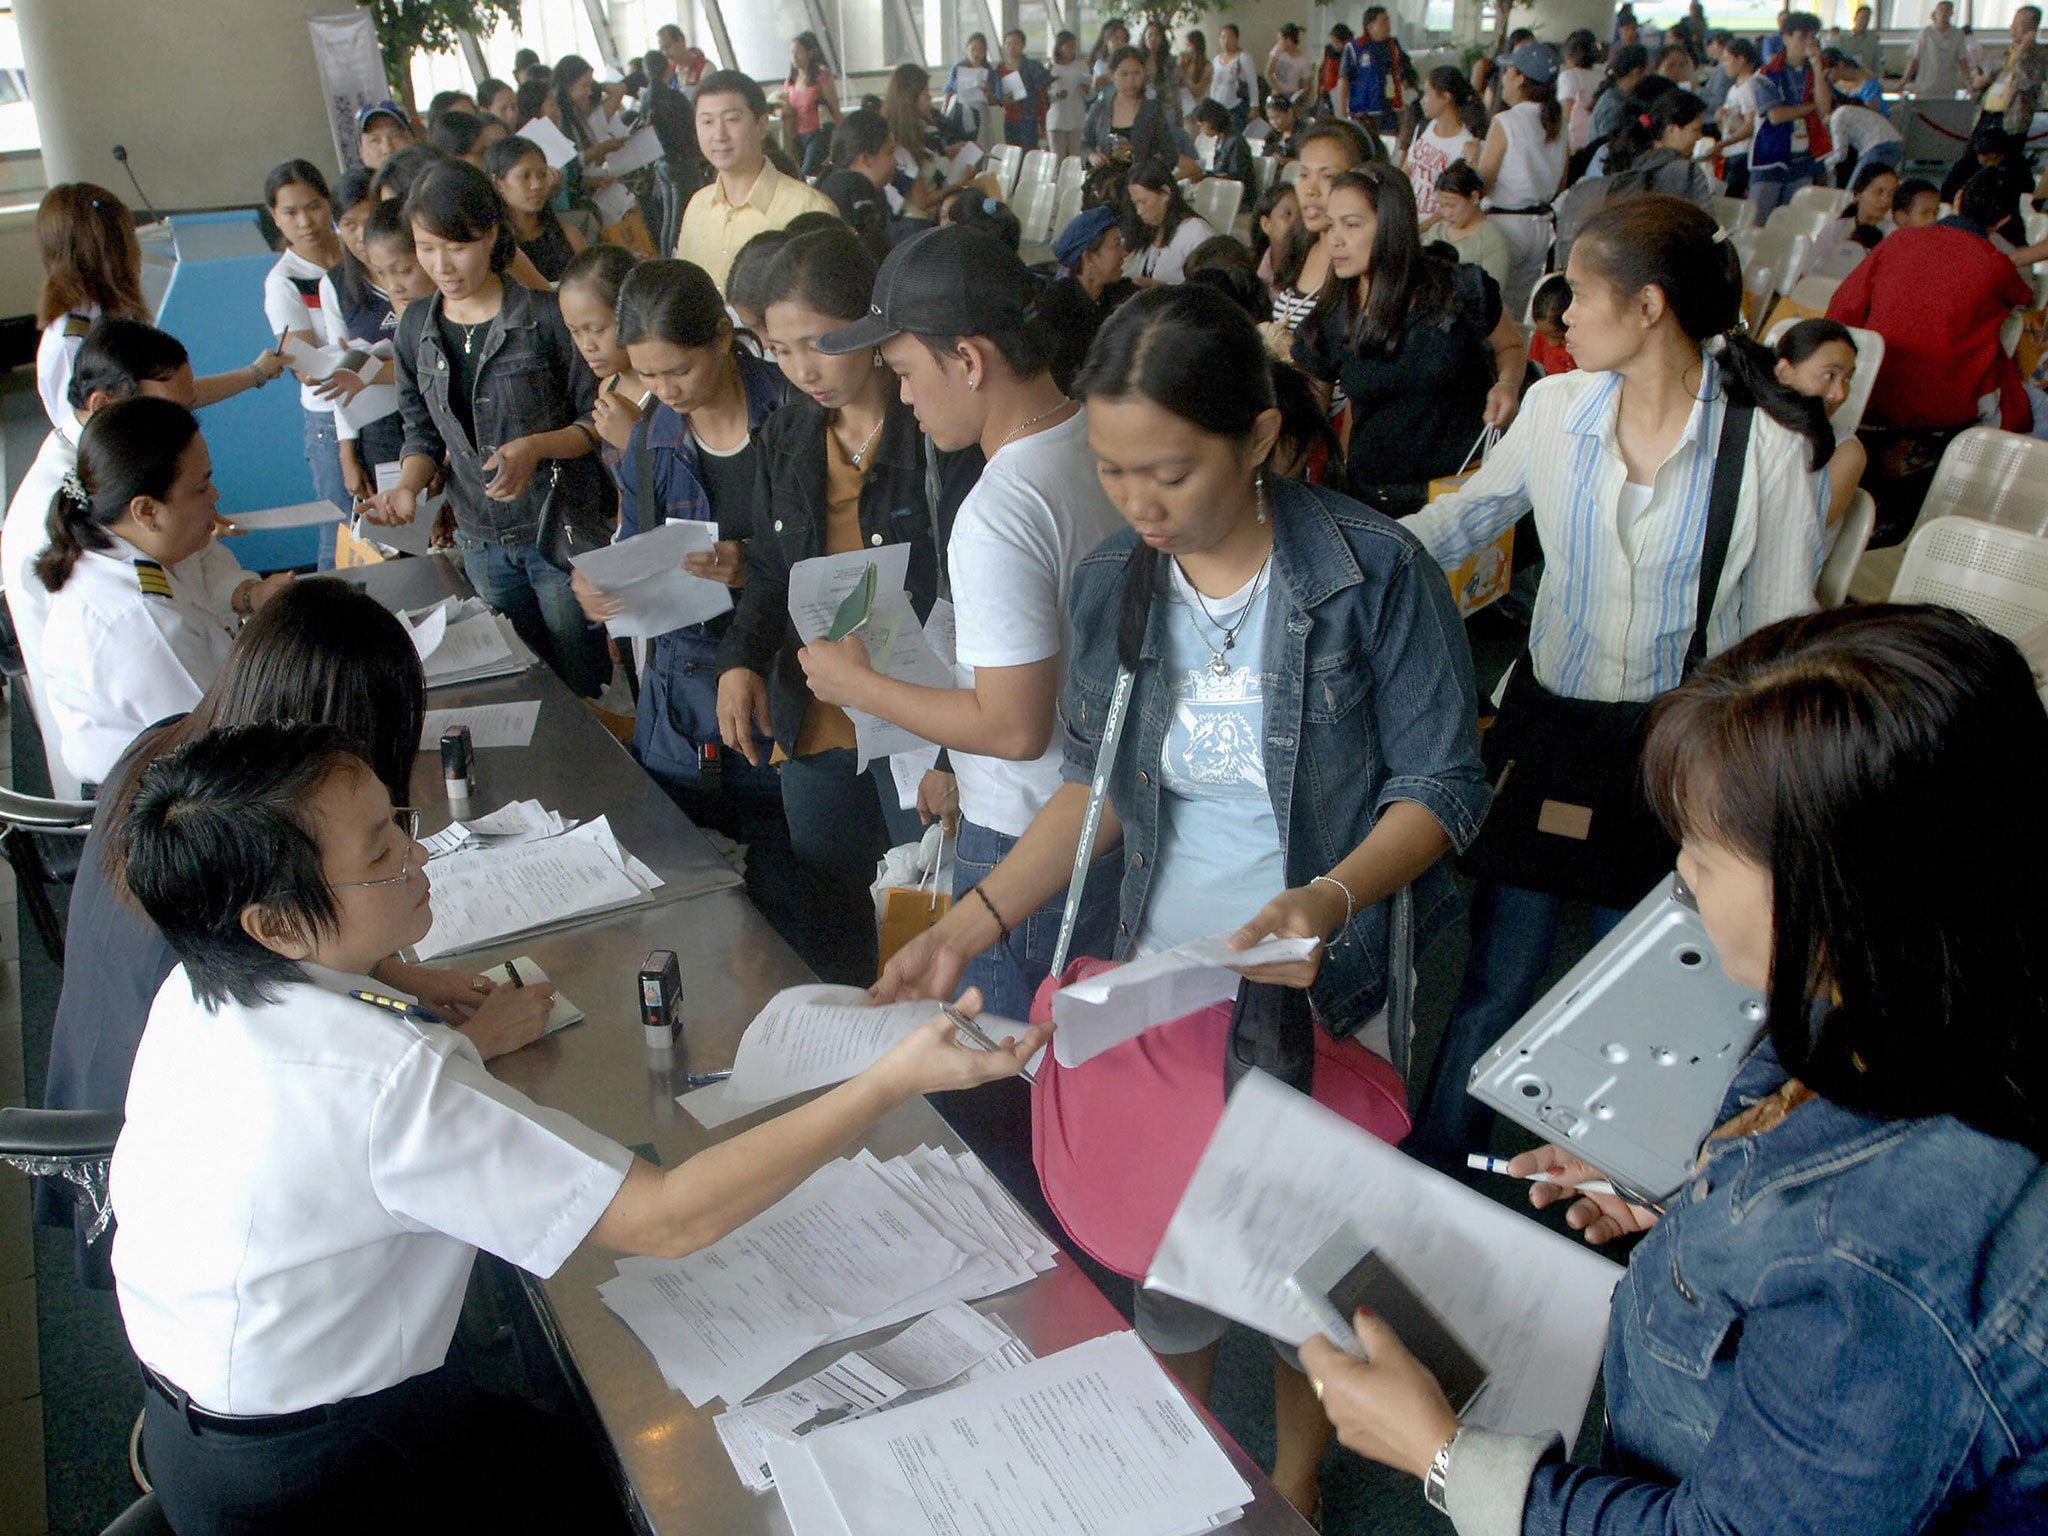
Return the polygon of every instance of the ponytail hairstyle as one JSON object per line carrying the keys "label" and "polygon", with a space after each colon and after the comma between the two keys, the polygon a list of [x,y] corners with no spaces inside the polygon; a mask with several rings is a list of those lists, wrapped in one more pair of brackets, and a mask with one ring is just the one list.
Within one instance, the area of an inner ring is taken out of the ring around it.
{"label": "ponytail hairstyle", "polygon": [[1631,74],[1647,70],[1649,64],[1648,51],[1637,43],[1617,47],[1611,52],[1603,82],[1603,89],[1618,89],[1620,81]]}
{"label": "ponytail hairstyle", "polygon": [[448,157],[431,143],[414,143],[395,151],[375,173],[372,183],[372,195],[380,201],[393,201],[402,204],[412,188],[427,171]]}
{"label": "ponytail hairstyle", "polygon": [[776,302],[794,302],[828,317],[851,323],[868,315],[878,266],[857,235],[847,226],[836,220],[830,225],[793,238],[773,257],[757,288],[761,312]]}
{"label": "ponytail hairstyle", "polygon": [[1342,119],[1318,119],[1296,135],[1295,155],[1298,159],[1302,149],[1311,142],[1328,141],[1340,146],[1347,155],[1349,166],[1354,168],[1372,162],[1384,162],[1388,158],[1383,143],[1377,134],[1368,134],[1351,121]]}
{"label": "ponytail hairstyle", "polygon": [[1534,103],[1539,107],[1539,119],[1546,141],[1556,139],[1563,126],[1562,110],[1557,98],[1555,81],[1538,81],[1517,71],[1520,81],[1518,92],[1520,101]]}
{"label": "ponytail hairstyle", "polygon": [[1601,48],[1595,35],[1590,29],[1580,28],[1570,33],[1561,47],[1565,66],[1575,68],[1590,68],[1598,63]]}
{"label": "ponytail hairstyle", "polygon": [[[1248,313],[1210,286],[1181,284],[1150,288],[1127,300],[1102,324],[1072,391],[1085,401],[1143,398],[1208,434],[1242,441],[1253,434],[1263,413],[1277,408],[1272,362]],[[1140,663],[1153,593],[1159,577],[1158,552],[1140,540],[1128,558],[1120,603],[1117,641],[1120,664],[1135,672]]]}
{"label": "ponytail hairstyle", "polygon": [[152,316],[141,289],[141,257],[132,214],[114,193],[91,183],[66,183],[50,188],[38,206],[35,229],[43,273],[36,311],[36,326],[43,329],[66,314],[97,309],[101,315],[147,322]]}
{"label": "ponytail hairstyle", "polygon": [[1405,173],[1386,163],[1374,163],[1344,173],[1333,180],[1330,197],[1347,190],[1362,194],[1376,214],[1376,229],[1367,274],[1369,289],[1365,306],[1357,307],[1359,281],[1340,278],[1333,267],[1304,326],[1313,329],[1330,312],[1351,314],[1349,346],[1363,357],[1388,357],[1399,349],[1412,317],[1423,322],[1441,313],[1449,299],[1455,261],[1446,264],[1424,253],[1413,187]]}
{"label": "ponytail hairstyle", "polygon": [[[345,313],[368,308],[381,302],[381,298],[362,263],[343,239],[341,260],[332,274],[336,290]],[[364,203],[371,203],[374,212],[374,172],[362,167],[355,167],[344,173],[335,184],[332,202],[337,228],[342,215]]]}
{"label": "ponytail hairstyle", "polygon": [[1476,138],[1485,138],[1490,123],[1485,104],[1464,73],[1455,67],[1443,66],[1430,71],[1426,79],[1426,86],[1451,99],[1461,125]]}
{"label": "ponytail hairstyle", "polygon": [[309,161],[302,159],[289,159],[274,166],[264,181],[264,207],[274,211],[279,195],[286,187],[296,184],[307,185],[332,206],[333,196],[322,172]]}
{"label": "ponytail hairstyle", "polygon": [[74,410],[85,410],[94,392],[102,393],[110,402],[135,396],[145,382],[167,383],[189,364],[189,353],[175,337],[142,321],[104,317],[93,324],[76,354],[66,399]]}
{"label": "ponytail hairstyle", "polygon": [[620,292],[625,279],[642,260],[636,253],[616,245],[596,244],[576,253],[564,267],[555,285],[558,293],[574,284],[585,286],[604,309],[616,312]]}
{"label": "ponytail hairstyle", "polygon": [[124,517],[135,498],[165,499],[176,482],[181,458],[201,432],[195,416],[180,404],[154,396],[137,395],[111,404],[92,415],[81,433],[76,468],[67,474],[51,502],[46,523],[49,546],[36,561],[35,573],[50,592],[61,591],[84,552],[113,547],[107,529]]}
{"label": "ponytail hairstyle", "polygon": [[690,349],[710,346],[729,333],[731,324],[716,286],[702,268],[684,260],[667,258],[643,261],[624,274],[617,293],[617,342],[622,348],[636,343],[659,342]]}
{"label": "ponytail hairstyle", "polygon": [[414,185],[404,200],[407,221],[444,240],[461,244],[491,239],[490,270],[502,276],[517,250],[512,228],[501,198],[487,175],[465,161],[444,159],[432,166]]}
{"label": "ponytail hairstyle", "polygon": [[752,237],[735,254],[727,277],[726,290],[732,308],[746,315],[759,316],[766,310],[765,281],[776,256],[795,238],[785,230],[765,230]]}
{"label": "ponytail hairstyle", "polygon": [[855,161],[880,152],[892,139],[890,124],[880,111],[863,107],[844,114],[833,132],[830,143],[829,169],[835,171],[853,171]]}
{"label": "ponytail hairstyle", "polygon": [[520,84],[516,92],[516,115],[520,126],[546,115],[545,109],[548,103],[553,100],[553,91],[548,81],[540,79],[529,79]]}
{"label": "ponytail hairstyle", "polygon": [[[1703,99],[1692,92],[1671,84],[1665,76],[1647,77],[1626,100],[1620,124],[1608,140],[1606,174],[1612,177],[1631,168],[1638,160],[1660,146],[1666,131],[1704,118],[1707,110]],[[1662,82],[1662,89],[1651,89],[1653,82]]]}
{"label": "ponytail hairstyle", "polygon": [[1738,252],[1709,214],[1688,200],[1654,192],[1606,200],[1586,219],[1572,251],[1589,270],[1627,295],[1652,286],[1659,288],[1682,333],[1716,358],[1730,402],[1755,407],[1808,442],[1810,470],[1822,469],[1836,448],[1822,403],[1776,380],[1773,354],[1741,332],[1743,285]]}

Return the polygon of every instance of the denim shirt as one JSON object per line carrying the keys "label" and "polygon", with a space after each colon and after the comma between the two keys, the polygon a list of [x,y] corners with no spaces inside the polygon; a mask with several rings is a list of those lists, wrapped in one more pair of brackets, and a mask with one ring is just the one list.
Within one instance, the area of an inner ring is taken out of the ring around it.
{"label": "denim shirt", "polygon": [[394,348],[406,454],[448,464],[450,502],[463,534],[497,544],[544,543],[567,531],[583,547],[598,547],[611,536],[602,465],[595,454],[539,461],[523,494],[503,503],[485,496],[482,463],[496,447],[515,439],[565,428],[592,414],[597,381],[572,344],[554,294],[534,291],[507,278],[501,308],[481,336],[471,405],[476,441],[467,437],[449,401],[453,374],[440,335],[441,296],[407,306]]}
{"label": "denim shirt", "polygon": [[[1385,516],[1334,492],[1280,480],[1269,489],[1274,542],[1266,657],[1264,764],[1291,887],[1325,873],[1364,842],[1386,805],[1409,800],[1427,808],[1459,851],[1474,838],[1491,799],[1478,748],[1474,680],[1464,629],[1441,571],[1413,537]],[[1116,958],[1125,959],[1145,906],[1161,827],[1159,765],[1173,706],[1162,670],[1167,604],[1155,598],[1108,795],[1123,830],[1124,863]],[[1075,639],[1061,710],[1068,782],[1091,781],[1118,669],[1116,634],[1125,568],[1138,539],[1128,528],[1109,538],[1077,566],[1069,604]],[[1341,1037],[1365,1023],[1385,1002],[1389,911],[1385,902],[1361,909],[1328,951],[1311,994],[1325,1025]],[[1418,948],[1451,917],[1456,895],[1444,860],[1414,882]]]}
{"label": "denim shirt", "polygon": [[[2048,1177],[2029,1148],[1988,1136],[1949,1117],[1885,1120],[1815,1098],[1767,1132],[1710,1141],[1701,1170],[1636,1249],[1613,1300],[1605,1369],[1610,1431],[1602,1470],[1549,1462],[1534,1469],[1519,1531],[1576,1533],[1845,1532],[1863,1535],[2048,1532]],[[1766,1041],[1738,1078],[1726,1114],[1772,1091],[1786,1076]]]}

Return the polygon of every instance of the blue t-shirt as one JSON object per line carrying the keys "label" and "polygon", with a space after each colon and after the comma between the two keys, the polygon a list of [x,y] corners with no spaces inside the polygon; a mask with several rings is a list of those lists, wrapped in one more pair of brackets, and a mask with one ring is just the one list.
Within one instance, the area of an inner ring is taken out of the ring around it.
{"label": "blue t-shirt", "polygon": [[1754,87],[1758,118],[1751,155],[1752,172],[1795,165],[1814,157],[1817,119],[1810,114],[1781,123],[1771,123],[1767,114],[1774,108],[1799,106],[1813,99],[1813,65],[1790,67],[1781,62],[1757,72]]}
{"label": "blue t-shirt", "polygon": [[[1281,838],[1269,791],[1264,756],[1265,635],[1271,601],[1269,569],[1238,593],[1204,602],[1169,560],[1169,582],[1157,599],[1167,620],[1162,669],[1173,703],[1160,763],[1161,821],[1155,868],[1137,938],[1137,950],[1143,954],[1242,925],[1287,886]],[[1219,673],[1210,663],[1220,649],[1225,669]],[[1227,650],[1223,639],[1244,618]]]}
{"label": "blue t-shirt", "polygon": [[1390,109],[1388,81],[1393,69],[1393,51],[1391,43],[1360,39],[1347,43],[1340,69],[1350,80],[1349,110],[1355,116],[1380,114]]}

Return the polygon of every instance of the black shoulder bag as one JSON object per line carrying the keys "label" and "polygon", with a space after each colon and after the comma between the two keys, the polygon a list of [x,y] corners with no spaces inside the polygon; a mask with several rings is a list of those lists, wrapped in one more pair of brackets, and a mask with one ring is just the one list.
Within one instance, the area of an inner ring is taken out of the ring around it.
{"label": "black shoulder bag", "polygon": [[[1652,703],[1579,700],[1555,694],[1539,683],[1527,653],[1515,665],[1494,722],[1484,734],[1481,753],[1494,788],[1493,804],[1477,838],[1458,863],[1461,871],[1474,879],[1528,889],[1614,908],[1629,909],[1673,867],[1677,850],[1647,804],[1641,776],[1641,755]],[[1730,404],[1724,416],[1711,484],[1693,635],[1684,664],[1687,676],[1705,659],[1709,624],[1729,548],[1754,406]]]}

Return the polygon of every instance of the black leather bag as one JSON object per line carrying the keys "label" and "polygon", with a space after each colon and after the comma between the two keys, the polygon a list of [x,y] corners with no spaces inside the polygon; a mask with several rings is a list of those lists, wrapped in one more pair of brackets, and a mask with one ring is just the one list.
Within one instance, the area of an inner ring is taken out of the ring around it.
{"label": "black leather bag", "polygon": [[[1472,878],[1626,910],[1671,869],[1678,851],[1646,803],[1640,765],[1651,702],[1612,702],[1562,697],[1543,687],[1527,654],[1516,663],[1497,714],[1482,740],[1482,757],[1494,786],[1494,800],[1479,835],[1458,864]],[[1724,417],[1711,486],[1694,630],[1684,666],[1688,675],[1705,658],[1709,620],[1728,552],[1754,407],[1731,404]]]}

